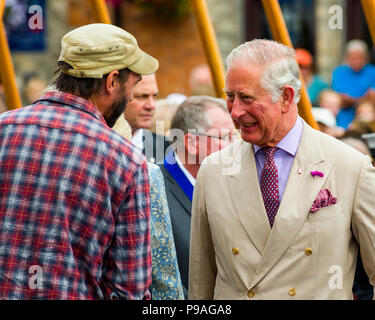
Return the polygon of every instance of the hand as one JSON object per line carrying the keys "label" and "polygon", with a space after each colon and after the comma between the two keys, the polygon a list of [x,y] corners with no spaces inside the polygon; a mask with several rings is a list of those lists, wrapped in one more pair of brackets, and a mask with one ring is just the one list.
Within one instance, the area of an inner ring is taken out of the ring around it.
{"label": "hand", "polygon": [[342,108],[346,108],[350,107],[354,105],[358,102],[358,98],[355,98],[347,94],[343,93],[341,94],[340,94],[342,98]]}
{"label": "hand", "polygon": [[361,100],[368,99],[373,103],[375,103],[375,90],[371,88],[369,89],[368,89],[366,93],[361,99]]}

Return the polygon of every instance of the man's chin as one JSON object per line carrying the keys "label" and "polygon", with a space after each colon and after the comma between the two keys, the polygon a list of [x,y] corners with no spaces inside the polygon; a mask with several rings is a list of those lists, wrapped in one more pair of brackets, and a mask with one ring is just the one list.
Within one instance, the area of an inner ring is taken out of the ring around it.
{"label": "man's chin", "polygon": [[149,121],[145,122],[143,122],[139,124],[138,128],[141,129],[149,130],[151,126],[151,122]]}
{"label": "man's chin", "polygon": [[257,137],[256,136],[244,133],[241,130],[241,136],[242,140],[253,145],[260,145],[262,143],[261,138]]}

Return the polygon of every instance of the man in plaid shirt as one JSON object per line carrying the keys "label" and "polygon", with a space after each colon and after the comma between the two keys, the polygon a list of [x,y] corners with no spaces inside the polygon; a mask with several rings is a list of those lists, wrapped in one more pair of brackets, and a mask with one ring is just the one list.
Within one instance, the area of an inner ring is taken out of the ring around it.
{"label": "man in plaid shirt", "polygon": [[137,149],[111,129],[119,115],[123,113],[126,104],[132,97],[134,85],[141,79],[140,75],[154,73],[158,67],[158,61],[140,50],[134,37],[125,31],[112,25],[94,24],[75,29],[63,37],[61,54],[59,60],[59,73],[54,82],[57,90],[48,92],[31,106],[1,114],[0,119],[0,299],[148,299],[151,280],[150,218],[149,185],[145,158]]}

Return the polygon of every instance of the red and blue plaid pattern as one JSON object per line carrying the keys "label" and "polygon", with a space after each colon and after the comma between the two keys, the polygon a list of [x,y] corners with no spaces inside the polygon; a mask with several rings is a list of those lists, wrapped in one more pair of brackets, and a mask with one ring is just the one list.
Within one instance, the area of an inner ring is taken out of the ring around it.
{"label": "red and blue plaid pattern", "polygon": [[325,189],[319,191],[319,192],[316,198],[313,203],[312,207],[310,208],[309,212],[314,213],[318,211],[319,209],[330,206],[337,203],[337,198],[333,196],[329,190],[325,188]]}
{"label": "red and blue plaid pattern", "polygon": [[[86,100],[60,92],[48,92],[35,105],[0,114],[0,299],[94,299],[115,298],[136,299],[149,298],[148,288],[151,282],[151,256],[149,223],[150,215],[149,183],[146,163],[142,154],[118,134],[106,126],[104,119],[96,107]],[[37,266],[41,272],[36,281],[33,266]]]}

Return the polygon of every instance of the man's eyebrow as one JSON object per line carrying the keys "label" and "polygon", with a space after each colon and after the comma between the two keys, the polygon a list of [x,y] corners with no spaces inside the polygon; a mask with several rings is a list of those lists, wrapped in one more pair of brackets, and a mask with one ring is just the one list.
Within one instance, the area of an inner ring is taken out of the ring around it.
{"label": "man's eyebrow", "polygon": [[144,93],[136,94],[135,92],[134,96],[139,97],[147,97],[152,96],[156,96],[160,93],[156,92],[158,93]]}
{"label": "man's eyebrow", "polygon": [[248,92],[241,91],[237,92],[230,90],[224,90],[224,91],[227,95],[228,93],[231,94],[236,93],[237,95],[244,96],[254,97],[254,95],[252,93]]}

